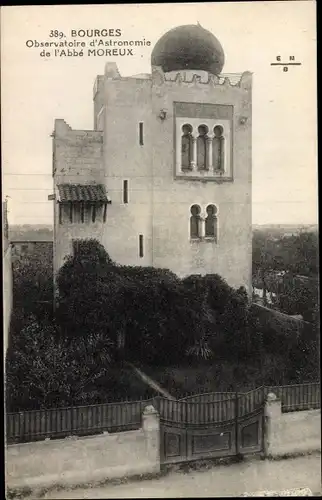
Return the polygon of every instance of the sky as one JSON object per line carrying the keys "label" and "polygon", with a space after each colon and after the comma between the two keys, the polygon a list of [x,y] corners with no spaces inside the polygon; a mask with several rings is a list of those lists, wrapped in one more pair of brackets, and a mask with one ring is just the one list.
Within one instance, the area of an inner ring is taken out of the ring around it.
{"label": "sky", "polygon": [[[105,62],[115,61],[122,76],[151,72],[150,57],[154,45],[164,33],[176,26],[199,23],[217,37],[223,46],[226,60],[223,73],[253,72],[253,137],[252,141],[253,163],[253,224],[317,224],[317,137],[316,28],[315,1],[283,1],[279,2],[262,2],[175,4],[39,6],[15,6],[2,8],[1,24],[2,148],[2,196],[8,196],[9,224],[53,224],[53,206],[47,195],[53,193],[52,166],[52,135],[55,118],[63,118],[74,129],[93,129],[93,86],[96,75],[104,73]],[[120,57],[40,57],[40,49],[26,46],[27,40],[46,41],[58,40],[49,36],[51,30],[63,31],[67,41],[77,40],[89,43],[93,38],[71,37],[71,30],[120,29],[122,33],[121,40],[148,40],[152,45],[136,48],[134,56]],[[302,65],[290,67],[286,73],[281,66],[271,66],[278,56],[286,63],[291,55]]]}

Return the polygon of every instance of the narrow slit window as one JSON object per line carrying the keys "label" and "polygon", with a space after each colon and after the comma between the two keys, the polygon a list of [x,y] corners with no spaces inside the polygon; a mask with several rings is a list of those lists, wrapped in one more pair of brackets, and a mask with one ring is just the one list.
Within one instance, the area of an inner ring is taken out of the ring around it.
{"label": "narrow slit window", "polygon": [[92,222],[95,223],[96,217],[97,208],[95,204],[93,204],[92,209]]}
{"label": "narrow slit window", "polygon": [[143,235],[139,235],[139,255],[141,259],[144,255],[143,240]]}
{"label": "narrow slit window", "polygon": [[128,203],[128,180],[124,180],[123,183],[123,203],[126,204]]}
{"label": "narrow slit window", "polygon": [[200,238],[200,224],[201,220],[200,215],[201,210],[200,206],[196,205],[193,205],[190,210],[191,211],[190,224],[190,239],[196,239]]}
{"label": "narrow slit window", "polygon": [[75,256],[77,253],[80,247],[80,240],[78,239],[73,239],[72,241],[73,255]]}
{"label": "narrow slit window", "polygon": [[81,204],[81,223],[84,223],[85,219],[85,207],[83,201]]}
{"label": "narrow slit window", "polygon": [[192,140],[192,127],[190,124],[186,124],[182,127],[181,146],[181,167],[184,171],[191,168],[192,154],[193,141]]}
{"label": "narrow slit window", "polygon": [[216,206],[214,205],[208,205],[206,209],[207,215],[205,221],[205,236],[214,239],[217,243],[218,229],[218,217],[217,215],[218,211]]}
{"label": "narrow slit window", "polygon": [[225,166],[224,165],[224,154],[225,140],[223,134],[223,128],[220,126],[215,126],[214,128],[213,151],[213,163],[215,170],[222,171],[224,171]]}
{"label": "narrow slit window", "polygon": [[143,122],[140,122],[139,125],[139,144],[142,146],[144,144],[143,135]]}
{"label": "narrow slit window", "polygon": [[198,127],[198,135],[196,144],[197,146],[197,165],[199,169],[207,169],[207,140],[208,128],[204,125],[202,125]]}

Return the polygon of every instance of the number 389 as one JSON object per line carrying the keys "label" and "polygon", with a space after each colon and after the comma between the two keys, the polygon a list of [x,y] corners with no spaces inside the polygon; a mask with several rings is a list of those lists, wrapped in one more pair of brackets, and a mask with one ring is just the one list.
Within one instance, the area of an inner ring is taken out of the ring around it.
{"label": "number 389", "polygon": [[56,30],[51,30],[49,34],[49,37],[61,38],[64,37],[64,33],[60,31]]}

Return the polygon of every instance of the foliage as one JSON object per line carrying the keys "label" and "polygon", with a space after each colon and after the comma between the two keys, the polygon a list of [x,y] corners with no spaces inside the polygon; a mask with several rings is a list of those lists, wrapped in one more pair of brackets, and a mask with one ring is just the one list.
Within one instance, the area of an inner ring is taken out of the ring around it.
{"label": "foliage", "polygon": [[297,280],[292,277],[285,276],[285,277],[277,295],[276,302],[276,306],[282,311],[290,315],[301,315],[305,321],[316,322],[317,318],[318,300],[318,285],[316,281],[302,281],[298,279]]}
{"label": "foliage", "polygon": [[315,381],[320,378],[320,361],[319,357],[320,353],[320,336],[319,329],[313,325],[305,325],[305,326],[298,336],[295,343],[290,347],[289,352],[288,375],[290,382],[296,383],[300,383],[311,380]]}
{"label": "foliage", "polygon": [[[102,245],[95,240],[80,240],[74,247],[73,255],[68,256],[57,277],[59,305],[55,318],[56,324],[36,308],[36,317],[27,321],[32,304],[16,309],[12,323],[12,344],[9,348],[7,360],[7,392],[11,408],[33,408],[83,404],[101,402],[102,391],[119,393],[117,386],[126,392],[127,382],[126,375],[121,385],[112,373],[110,365],[117,366],[115,362],[118,358],[155,366],[165,366],[200,363],[204,365],[229,363],[234,366],[260,367],[260,378],[273,384],[306,373],[309,378],[315,370],[305,370],[304,358],[308,364],[318,337],[306,339],[300,331],[294,330],[294,324],[286,324],[281,314],[268,321],[251,307],[245,288],[233,289],[219,275],[191,276],[181,279],[169,270],[131,266],[121,266],[114,263]],[[305,304],[307,311],[312,301],[309,288],[297,295],[290,279],[288,288],[280,289],[279,299],[281,307],[290,311],[296,301],[297,305]],[[33,270],[36,282],[41,279],[34,263],[19,273],[20,293],[25,290]],[[263,265],[266,271],[272,266],[278,267],[280,261],[274,257],[268,263],[260,252],[258,268]],[[311,316],[318,315],[317,300],[311,308]],[[48,281],[44,280],[37,290],[45,288]],[[234,377],[243,377],[235,368]],[[33,300],[38,296],[31,287]]]}
{"label": "foliage", "polygon": [[278,238],[272,237],[263,231],[256,230],[253,235],[253,271],[255,275],[258,270],[264,270],[264,272],[270,270],[290,272],[294,274],[316,277],[318,272],[318,237],[316,233],[312,232],[303,232],[289,236],[283,236]]}
{"label": "foliage", "polygon": [[105,278],[109,275],[110,270],[114,265],[103,245],[94,239],[86,239],[84,240],[77,240],[74,244],[73,253],[67,256],[63,265],[59,271],[56,280],[59,290],[59,299],[63,300],[73,294],[79,286],[81,290],[86,288],[88,281],[103,283]]}
{"label": "foliage", "polygon": [[52,277],[53,264],[52,247],[48,245],[44,245],[40,243],[34,247],[32,254],[21,257],[17,259],[13,258],[12,266],[13,274],[13,314],[19,314],[23,310],[25,315],[33,314],[41,319],[45,314],[48,318],[52,313],[53,289],[53,275]]}
{"label": "foliage", "polygon": [[263,289],[263,297],[265,306],[267,290],[275,294],[273,301],[274,307],[287,314],[294,315],[301,314],[306,321],[312,322],[316,321],[318,305],[317,275],[318,271],[318,238],[315,232],[304,232],[290,236],[281,236],[277,238],[270,237],[265,232],[255,231],[253,238],[253,282],[256,287]]}
{"label": "foliage", "polygon": [[198,298],[199,303],[203,305],[203,313],[201,316],[204,327],[207,326],[205,333],[201,337],[203,341],[203,348],[202,350],[197,342],[194,352],[199,354],[206,353],[202,357],[207,358],[211,357],[208,348],[212,353],[213,359],[227,359],[234,360],[252,356],[257,345],[250,341],[254,330],[254,322],[249,313],[249,302],[246,291],[243,287],[236,290],[231,287],[219,275],[207,275],[203,277],[189,277],[184,280],[185,285],[194,291]]}
{"label": "foliage", "polygon": [[188,292],[181,283],[170,283],[166,282],[139,284],[133,282],[131,288],[127,290],[131,294],[123,312],[126,323],[126,354],[133,359],[147,360],[151,363],[176,362],[179,357],[183,357],[185,352],[189,346],[199,334],[200,328],[198,305],[193,294]]}
{"label": "foliage", "polygon": [[177,362],[183,356],[208,358],[213,355],[214,338],[219,334],[225,334],[229,340],[237,339],[234,346],[237,356],[240,341],[247,329],[247,316],[248,300],[245,290],[234,290],[218,275],[202,277],[189,277],[182,280],[169,270],[147,267],[119,266],[112,262],[104,248],[96,240],[85,240],[79,242],[72,255],[67,258],[59,273],[57,281],[59,288],[59,319],[65,331],[72,336],[85,336],[93,330],[109,338],[123,350],[123,355],[130,360],[144,360],[152,363]]}
{"label": "foliage", "polygon": [[92,334],[98,334],[103,338],[109,338],[115,340],[111,326],[115,321],[117,296],[119,292],[119,287],[122,283],[122,279],[117,277],[113,270],[115,266],[102,246],[95,240],[80,240],[74,248],[74,253],[68,257],[59,272],[56,280],[59,290],[59,307],[57,313],[57,320],[66,336],[72,338],[84,338]]}
{"label": "foliage", "polygon": [[111,358],[110,353],[111,343],[108,339],[102,340],[98,335],[92,334],[87,337],[86,341],[78,339],[71,340],[62,337],[58,328],[54,325],[48,323],[40,324],[32,317],[29,322],[21,331],[13,332],[11,344],[7,352],[6,365],[6,388],[8,411],[15,411],[38,408],[46,408],[84,404],[94,401],[97,395],[93,390],[90,394],[85,390],[88,385],[106,374]]}

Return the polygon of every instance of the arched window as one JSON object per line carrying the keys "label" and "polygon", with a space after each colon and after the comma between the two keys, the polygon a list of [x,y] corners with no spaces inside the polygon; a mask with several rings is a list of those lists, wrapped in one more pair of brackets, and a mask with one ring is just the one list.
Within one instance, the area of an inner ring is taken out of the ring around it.
{"label": "arched window", "polygon": [[182,169],[190,169],[191,167],[192,153],[192,126],[188,124],[184,124],[182,128],[183,135],[181,137],[181,165]]}
{"label": "arched window", "polygon": [[200,125],[198,128],[197,147],[197,165],[198,169],[206,169],[207,167],[207,139],[208,127],[204,125]]}
{"label": "arched window", "polygon": [[217,223],[217,207],[214,205],[208,205],[206,209],[207,217],[206,215],[205,224],[205,237],[212,238],[214,238],[217,242],[217,230],[218,232]]}
{"label": "arched window", "polygon": [[224,171],[224,156],[225,152],[224,150],[225,144],[225,140],[223,136],[223,127],[222,127],[218,125],[214,127],[213,151],[213,165],[215,170],[220,170]]}
{"label": "arched window", "polygon": [[199,205],[194,205],[191,207],[190,228],[190,238],[192,239],[196,239],[200,238],[200,214],[201,210]]}

